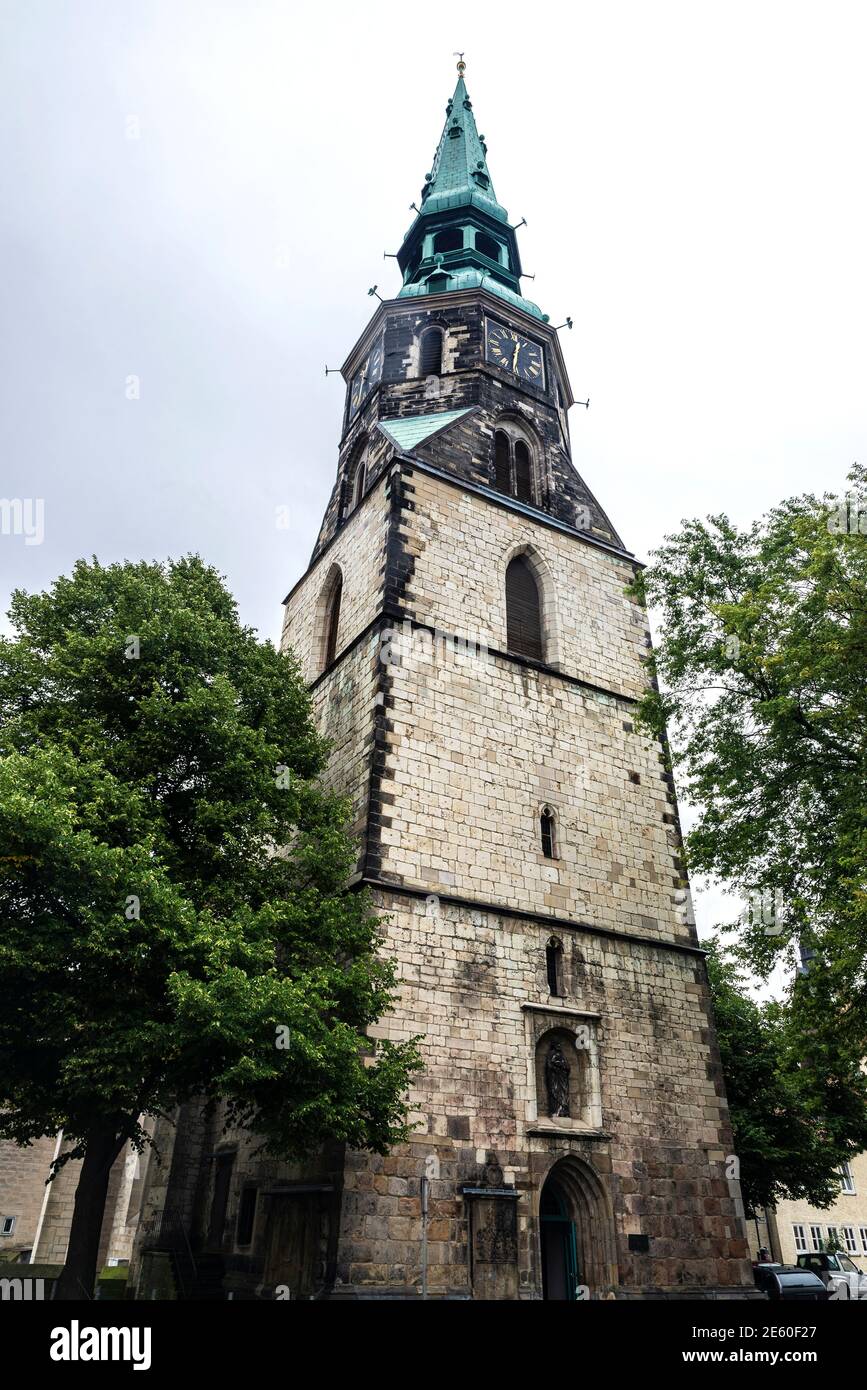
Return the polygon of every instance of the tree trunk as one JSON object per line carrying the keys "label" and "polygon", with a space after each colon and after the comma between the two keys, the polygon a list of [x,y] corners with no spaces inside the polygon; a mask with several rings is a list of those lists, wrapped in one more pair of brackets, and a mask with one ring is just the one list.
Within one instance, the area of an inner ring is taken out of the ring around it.
{"label": "tree trunk", "polygon": [[64,1268],[55,1285],[53,1298],[63,1300],[93,1299],[101,1232],[111,1168],[125,1142],[123,1137],[119,1138],[114,1126],[91,1130],[86,1137],[87,1144],[75,1197],[69,1242]]}

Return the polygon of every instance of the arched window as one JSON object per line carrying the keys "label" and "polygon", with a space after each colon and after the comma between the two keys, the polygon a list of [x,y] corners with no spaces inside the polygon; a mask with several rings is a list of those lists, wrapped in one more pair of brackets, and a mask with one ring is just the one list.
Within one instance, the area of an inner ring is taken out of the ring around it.
{"label": "arched window", "polygon": [[433,246],[434,254],[460,250],[463,246],[463,231],[459,229],[450,229],[436,233]]}
{"label": "arched window", "polygon": [[556,835],[556,816],[550,806],[544,806],[540,812],[539,823],[539,829],[542,852],[547,858],[554,859],[558,857]]}
{"label": "arched window", "polygon": [[494,485],[498,490],[523,502],[534,504],[535,500],[533,457],[532,447],[519,424],[504,420],[494,434]]}
{"label": "arched window", "polygon": [[420,363],[420,376],[425,377],[442,374],[442,366],[443,332],[438,328],[429,328],[423,335],[421,340]]}
{"label": "arched window", "polygon": [[360,502],[364,494],[366,478],[366,454],[362,454],[356,464],[352,483],[351,504],[353,510]]}
{"label": "arched window", "polygon": [[543,661],[543,649],[540,596],[536,580],[530,565],[525,556],[521,555],[512,560],[506,572],[507,643],[509,652],[537,661]]}
{"label": "arched window", "polygon": [[500,263],[500,243],[490,236],[484,233],[477,232],[475,238],[475,247],[484,256],[498,264]]}
{"label": "arched window", "polygon": [[357,447],[346,468],[344,479],[341,489],[340,510],[340,520],[344,520],[360,503],[364,495],[366,484],[366,470],[368,458],[367,440],[363,440]]}
{"label": "arched window", "polygon": [[511,465],[510,442],[508,436],[501,431],[496,431],[495,436],[495,485],[497,489],[507,494],[511,494]]}
{"label": "arched window", "polygon": [[564,993],[563,984],[562,967],[563,949],[561,941],[553,936],[548,942],[546,948],[546,969],[549,994],[555,996],[562,997]]}
{"label": "arched window", "polygon": [[323,669],[327,669],[332,664],[336,657],[342,592],[342,577],[338,574],[328,601],[325,623],[325,643]]}

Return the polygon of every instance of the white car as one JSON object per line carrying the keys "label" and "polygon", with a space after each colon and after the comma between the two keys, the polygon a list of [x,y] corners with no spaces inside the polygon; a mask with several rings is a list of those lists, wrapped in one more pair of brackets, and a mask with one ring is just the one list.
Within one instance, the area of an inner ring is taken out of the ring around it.
{"label": "white car", "polygon": [[835,1253],[815,1253],[798,1255],[797,1262],[799,1267],[809,1269],[816,1273],[828,1287],[830,1296],[839,1299],[851,1298],[867,1300],[867,1277],[849,1256],[842,1252]]}

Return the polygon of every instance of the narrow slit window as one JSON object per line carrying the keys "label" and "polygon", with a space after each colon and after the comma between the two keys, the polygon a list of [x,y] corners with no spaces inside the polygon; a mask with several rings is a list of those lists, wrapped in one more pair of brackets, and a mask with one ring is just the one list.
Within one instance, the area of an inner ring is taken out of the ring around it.
{"label": "narrow slit window", "polygon": [[327,612],[324,668],[330,667],[336,656],[342,591],[342,579],[338,578],[329,601]]}
{"label": "narrow slit window", "polygon": [[557,857],[556,845],[555,816],[552,810],[548,807],[543,807],[540,816],[540,836],[542,851],[545,857],[552,859]]}
{"label": "narrow slit window", "polygon": [[543,661],[543,651],[540,596],[537,584],[530,565],[524,556],[517,556],[509,565],[506,575],[507,641],[509,652],[537,661]]}
{"label": "narrow slit window", "polygon": [[562,985],[562,943],[556,938],[550,938],[546,948],[546,969],[549,994],[553,996],[561,997],[564,993]]}

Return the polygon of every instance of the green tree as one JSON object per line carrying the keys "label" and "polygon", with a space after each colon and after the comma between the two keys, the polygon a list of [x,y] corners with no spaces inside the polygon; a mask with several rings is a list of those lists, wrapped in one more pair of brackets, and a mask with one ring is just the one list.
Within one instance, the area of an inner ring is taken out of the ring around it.
{"label": "green tree", "polygon": [[[690,869],[721,879],[750,905],[740,923],[739,958],[762,978],[780,958],[791,968],[795,984],[786,1010],[758,1010],[744,1001],[740,1045],[746,1047],[760,1022],[769,1052],[754,1059],[759,1075],[754,1093],[731,1028],[726,1081],[740,1111],[739,1144],[761,1177],[747,1182],[754,1202],[797,1189],[798,1177],[777,1124],[779,1114],[790,1116],[797,1136],[804,1120],[814,1125],[820,1146],[813,1152],[796,1138],[790,1156],[803,1164],[811,1200],[836,1189],[833,1168],[867,1142],[863,1064],[867,1051],[867,817],[864,793],[867,747],[867,472],[856,465],[845,496],[792,497],[744,531],[723,515],[683,523],[679,533],[667,538],[633,589],[659,613],[661,632],[650,665],[654,684],[640,705],[640,720],[657,738],[671,734],[672,766],[697,819],[685,842]],[[803,947],[814,953],[807,974],[794,974]],[[737,1000],[727,995],[716,1006],[734,1017]],[[770,1082],[774,1075],[786,1081],[782,1097]]]}
{"label": "green tree", "polygon": [[407,1136],[405,1092],[418,1061],[415,1043],[371,1043],[365,1034],[393,1000],[394,970],[377,956],[378,921],[365,896],[346,888],[355,857],[345,829],[347,807],[319,782],[328,749],[313,727],[310,700],[295,663],[240,625],[235,605],[217,573],[192,556],[168,565],[80,563],[45,594],[14,593],[10,613],[14,635],[0,644],[0,1134],[24,1143],[62,1128],[81,1164],[66,1266],[56,1296],[76,1299],[92,1289],[110,1166],[127,1141],[146,1143],[140,1117],[158,1114],[193,1096],[228,1100],[232,1120],[258,1133],[275,1154],[299,1157],[327,1139],[382,1152]]}
{"label": "green tree", "polygon": [[811,1001],[805,1002],[806,979],[799,976],[786,1003],[758,1003],[747,994],[743,970],[716,938],[711,942],[707,962],[719,1044],[745,1206],[749,1215],[787,1198],[805,1200],[818,1207],[826,1207],[839,1197],[840,1183],[834,1169],[867,1145],[867,1119],[865,1115],[865,1081],[859,1069],[859,1058],[804,1033],[811,1023]]}
{"label": "green tree", "polygon": [[650,668],[659,683],[642,702],[641,719],[658,736],[669,730],[681,792],[697,811],[697,820],[686,843],[691,869],[723,879],[750,903],[742,934],[754,970],[764,975],[782,953],[794,966],[799,942],[815,950],[814,971],[824,976],[820,993],[852,1045],[867,1053],[867,819],[867,472],[857,466],[850,476],[849,496],[790,498],[745,531],[722,516],[685,522],[677,535],[668,537],[634,587],[658,611],[662,630]]}

